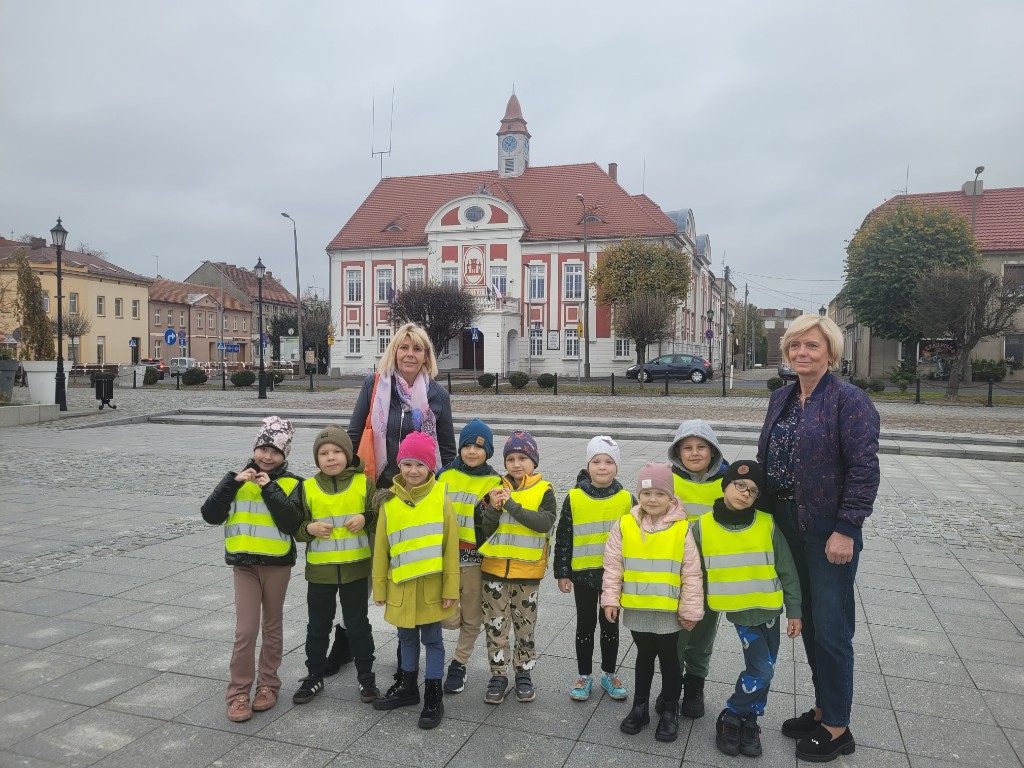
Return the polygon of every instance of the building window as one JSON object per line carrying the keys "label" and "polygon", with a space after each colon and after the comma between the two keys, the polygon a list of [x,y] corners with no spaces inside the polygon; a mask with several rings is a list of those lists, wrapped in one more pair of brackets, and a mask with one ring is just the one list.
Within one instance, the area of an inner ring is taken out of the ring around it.
{"label": "building window", "polygon": [[161,341],[154,339],[152,342],[153,350],[153,357],[160,360],[162,352],[161,345]]}
{"label": "building window", "polygon": [[503,266],[491,266],[489,269],[490,283],[490,287],[498,292],[502,297],[507,296],[507,267]]}
{"label": "building window", "polygon": [[154,310],[154,325],[161,326],[161,310],[158,308]]}
{"label": "building window", "polygon": [[123,318],[123,299],[119,298],[115,298],[114,309],[114,314],[116,318]]}
{"label": "building window", "polygon": [[568,358],[580,358],[580,350],[579,337],[577,328],[573,327],[565,329],[565,343],[566,349],[565,356]]}
{"label": "building window", "polygon": [[208,315],[208,320],[207,327],[211,330],[216,329],[216,324],[215,313],[211,312]]}
{"label": "building window", "polygon": [[542,264],[536,265],[532,264],[528,266],[529,282],[529,301],[543,301],[546,297],[546,283],[545,266]]}
{"label": "building window", "polygon": [[1004,354],[1004,360],[1018,362],[1024,360],[1024,334],[1007,334],[1004,338],[1005,345]]}
{"label": "building window", "polygon": [[478,223],[485,217],[485,211],[479,206],[473,205],[464,210],[465,219],[471,223]]}
{"label": "building window", "polygon": [[424,268],[420,266],[418,267],[409,267],[407,270],[407,288],[421,288],[425,285]]}
{"label": "building window", "polygon": [[73,315],[79,314],[78,313],[79,294],[77,292],[73,292],[69,294],[69,313]]}
{"label": "building window", "polygon": [[196,328],[201,330],[203,327],[203,312],[198,312],[196,316]]}
{"label": "building window", "polygon": [[132,319],[140,319],[141,313],[141,306],[139,300],[132,300]]}
{"label": "building window", "polygon": [[49,312],[50,306],[49,295],[47,291],[42,292],[42,304],[44,312]]}
{"label": "building window", "polygon": [[377,302],[381,303],[390,302],[394,296],[393,281],[393,270],[390,268],[381,268],[377,270],[377,289],[376,296]]}
{"label": "building window", "polygon": [[1015,284],[1024,285],[1024,265],[1014,265],[1004,264],[1003,269],[1003,279],[1006,284]]}
{"label": "building window", "polygon": [[238,328],[238,318],[236,315],[233,319],[233,325],[232,330],[237,332]]}
{"label": "building window", "polygon": [[351,269],[346,271],[346,281],[347,287],[346,296],[348,302],[362,302],[362,275],[361,270]]}
{"label": "building window", "polygon": [[352,355],[357,355],[361,353],[361,342],[359,329],[350,329],[348,332],[348,353]]}
{"label": "building window", "polygon": [[543,354],[543,329],[538,325],[530,329],[530,334],[529,353],[530,357],[541,357]]}
{"label": "building window", "polygon": [[97,365],[105,365],[105,336],[97,336]]}
{"label": "building window", "polygon": [[580,263],[568,263],[564,265],[564,298],[567,300],[581,300],[583,296],[583,265]]}
{"label": "building window", "polygon": [[616,337],[615,340],[614,353],[615,357],[627,358],[631,357],[631,339]]}
{"label": "building window", "polygon": [[458,267],[442,267],[442,281],[443,285],[457,287],[459,278],[458,273]]}
{"label": "building window", "polygon": [[105,316],[105,296],[97,296],[96,301],[96,315],[100,317]]}
{"label": "building window", "polygon": [[[247,331],[247,319],[244,315],[242,318],[242,331],[245,332]],[[237,318],[236,321],[237,323]]]}
{"label": "building window", "polygon": [[180,311],[179,316],[180,318],[179,327],[187,328],[186,315],[185,311]]}
{"label": "building window", "polygon": [[389,327],[378,328],[378,355],[383,355],[390,343],[392,331]]}

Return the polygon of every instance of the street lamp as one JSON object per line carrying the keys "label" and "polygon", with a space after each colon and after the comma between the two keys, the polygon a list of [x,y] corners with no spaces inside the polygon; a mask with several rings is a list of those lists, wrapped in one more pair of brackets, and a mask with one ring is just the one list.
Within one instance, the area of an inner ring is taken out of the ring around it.
{"label": "street lamp", "polygon": [[[300,356],[298,369],[300,373],[304,370],[305,360],[303,344],[302,323],[301,288],[299,273],[299,259],[297,245],[297,228],[296,223],[288,213],[282,212],[281,216],[291,221],[293,225],[293,235],[297,290],[296,294],[297,304],[297,324],[299,356]],[[312,390],[312,378],[311,380],[311,392]]]}
{"label": "street lamp", "polygon": [[64,369],[63,350],[63,321],[62,304],[63,300],[62,289],[62,253],[68,233],[62,226],[60,217],[58,217],[56,225],[50,230],[52,242],[56,250],[57,307],[57,365],[55,395],[55,402],[59,407],[59,411],[67,411],[66,392],[66,383]]}
{"label": "street lamp", "polygon": [[591,375],[589,341],[589,270],[587,225],[588,213],[583,194],[577,194],[577,199],[580,203],[582,211],[583,243],[583,340],[584,362],[584,377],[589,380]]}
{"label": "street lamp", "polygon": [[978,165],[975,170],[975,176],[973,188],[972,203],[972,235],[975,231],[976,225],[976,214],[977,188],[978,178],[985,169],[985,167]]}
{"label": "street lamp", "polygon": [[709,352],[709,364],[713,367],[713,348],[712,344],[713,338],[713,329],[714,313],[713,309],[709,309],[706,316],[708,326],[706,335],[708,340]]}
{"label": "street lamp", "polygon": [[258,399],[267,399],[265,362],[264,359],[264,323],[262,289],[263,280],[266,272],[266,268],[259,257],[254,270],[258,285],[259,353]]}
{"label": "street lamp", "polygon": [[826,307],[823,305],[819,308],[818,312],[819,316],[825,317],[827,311]]}

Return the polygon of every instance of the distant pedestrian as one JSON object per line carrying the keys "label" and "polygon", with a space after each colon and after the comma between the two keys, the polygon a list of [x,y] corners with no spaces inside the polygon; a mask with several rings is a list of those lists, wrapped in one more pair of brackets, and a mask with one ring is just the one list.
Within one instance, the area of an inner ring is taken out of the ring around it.
{"label": "distant pedestrian", "polygon": [[[255,443],[252,457],[241,471],[229,471],[201,507],[202,516],[207,523],[224,526],[226,564],[233,566],[236,619],[235,636],[230,665],[230,680],[227,691],[227,717],[235,723],[252,718],[253,711],[268,710],[276,704],[281,685],[278,673],[283,653],[283,607],[292,566],[296,563],[296,550],[293,537],[300,521],[286,511],[286,498],[303,480],[287,470],[287,460],[294,433],[291,423],[274,415],[264,419]],[[258,676],[256,670],[255,649],[263,627]],[[280,495],[276,513],[270,507],[268,500],[274,494]],[[254,681],[257,693],[249,705]]]}

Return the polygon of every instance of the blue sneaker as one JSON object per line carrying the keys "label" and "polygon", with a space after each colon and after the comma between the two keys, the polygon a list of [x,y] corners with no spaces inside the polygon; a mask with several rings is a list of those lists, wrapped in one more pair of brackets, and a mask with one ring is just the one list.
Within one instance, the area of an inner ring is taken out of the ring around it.
{"label": "blue sneaker", "polygon": [[626,700],[628,693],[622,682],[617,675],[611,675],[604,673],[601,679],[601,686],[612,699],[617,700]]}
{"label": "blue sneaker", "polygon": [[585,701],[589,699],[593,685],[593,678],[589,675],[585,676],[581,676],[570,693],[570,697],[574,700],[579,701]]}

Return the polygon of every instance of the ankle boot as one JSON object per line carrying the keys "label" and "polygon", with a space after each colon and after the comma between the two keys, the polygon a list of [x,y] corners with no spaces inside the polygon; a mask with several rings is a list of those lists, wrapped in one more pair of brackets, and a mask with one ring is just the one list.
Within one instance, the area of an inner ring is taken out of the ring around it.
{"label": "ankle boot", "polygon": [[340,624],[335,626],[335,635],[333,644],[327,657],[326,665],[323,674],[326,676],[332,676],[338,673],[342,666],[352,662],[353,658],[350,650],[347,633]]}
{"label": "ankle boot", "polygon": [[431,729],[440,724],[444,712],[442,682],[440,679],[426,679],[425,683],[423,700],[424,706],[418,721],[418,727],[422,729]]}
{"label": "ankle boot", "polygon": [[629,713],[620,723],[620,730],[625,733],[632,735],[638,734],[645,725],[649,724],[650,720],[647,697],[642,698],[634,697],[633,705]]}
{"label": "ankle boot", "polygon": [[678,727],[677,702],[668,702],[663,707],[655,734],[655,739],[662,742],[672,742],[676,740],[678,736]]}
{"label": "ankle boot", "polygon": [[695,719],[703,717],[705,713],[704,696],[704,689],[705,679],[688,673],[683,677],[683,696],[680,707],[680,713],[685,717]]}
{"label": "ankle boot", "polygon": [[394,676],[395,681],[399,681],[402,670],[402,658],[401,643],[399,642],[396,647],[396,668],[397,670]]}
{"label": "ankle boot", "polygon": [[420,703],[420,698],[418,686],[418,672],[407,672],[400,669],[396,675],[396,681],[382,697],[378,698],[372,702],[374,708],[378,710],[389,710],[404,706],[416,705]]}

